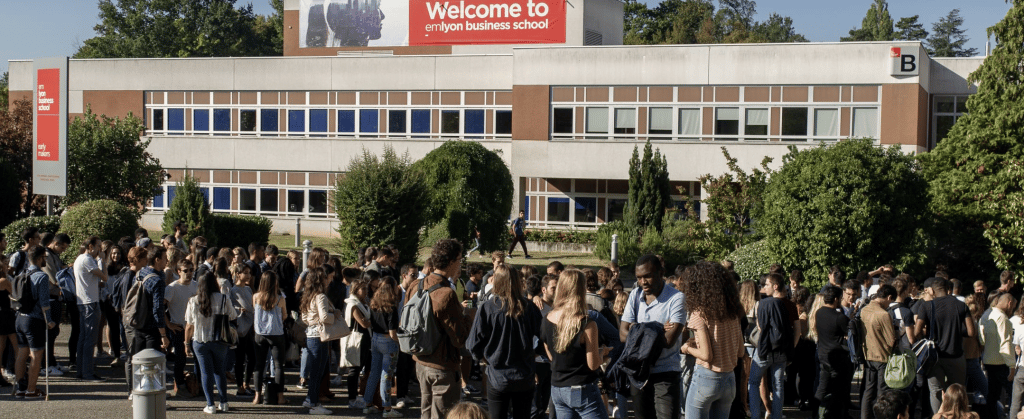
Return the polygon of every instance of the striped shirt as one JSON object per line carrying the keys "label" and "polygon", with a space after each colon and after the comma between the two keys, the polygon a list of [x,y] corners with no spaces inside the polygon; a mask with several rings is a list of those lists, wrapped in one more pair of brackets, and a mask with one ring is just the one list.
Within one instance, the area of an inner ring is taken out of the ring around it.
{"label": "striped shirt", "polygon": [[743,346],[743,340],[740,319],[710,322],[706,321],[700,312],[694,312],[689,315],[687,327],[691,329],[706,328],[711,347],[712,359],[710,363],[697,359],[696,363],[713,372],[731,372],[737,366],[738,356]]}

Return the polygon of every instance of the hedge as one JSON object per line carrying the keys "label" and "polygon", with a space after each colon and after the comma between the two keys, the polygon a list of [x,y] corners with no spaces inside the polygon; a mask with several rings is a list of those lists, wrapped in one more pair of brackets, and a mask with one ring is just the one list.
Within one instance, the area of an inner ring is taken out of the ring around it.
{"label": "hedge", "polygon": [[775,262],[771,256],[765,240],[761,240],[739,248],[725,258],[734,262],[734,271],[739,275],[742,280],[759,280],[761,275],[767,273],[771,265]]}
{"label": "hedge", "polygon": [[2,231],[6,236],[7,243],[7,247],[3,250],[4,254],[9,254],[23,247],[24,243],[20,237],[23,230],[29,227],[35,227],[39,228],[40,232],[51,232],[56,233],[60,230],[61,220],[59,216],[37,216],[19,219],[4,227]]}
{"label": "hedge", "polygon": [[590,244],[594,243],[597,237],[597,230],[559,229],[529,229],[525,231],[527,241],[542,242],[564,243],[583,244]]}
{"label": "hedge", "polygon": [[629,225],[623,221],[614,221],[605,224],[599,227],[596,233],[594,255],[603,260],[610,260],[611,254],[612,234],[618,234],[618,260],[617,262],[619,266],[632,266],[641,255],[641,251],[639,243],[639,233],[638,228]]}
{"label": "hedge", "polygon": [[60,232],[70,235],[73,252],[68,252],[77,254],[78,245],[91,236],[96,236],[104,240],[111,240],[116,242],[119,238],[126,236],[133,237],[135,231],[139,226],[136,212],[129,208],[112,200],[103,200],[87,201],[70,207],[61,215]]}
{"label": "hedge", "polygon": [[247,247],[251,243],[267,243],[273,223],[270,219],[260,216],[237,215],[227,214],[213,214],[213,229],[217,236],[217,247]]}

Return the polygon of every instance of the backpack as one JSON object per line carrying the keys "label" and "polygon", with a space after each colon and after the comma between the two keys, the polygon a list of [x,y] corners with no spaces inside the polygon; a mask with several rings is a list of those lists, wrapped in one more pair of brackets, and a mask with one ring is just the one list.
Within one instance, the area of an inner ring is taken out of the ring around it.
{"label": "backpack", "polygon": [[862,307],[856,311],[849,321],[847,343],[851,361],[855,365],[860,365],[865,362],[864,353],[865,331],[865,327],[861,317]]}
{"label": "backpack", "polygon": [[146,329],[148,324],[151,323],[152,299],[147,297],[144,284],[149,278],[157,276],[154,272],[144,277],[137,277],[127,294],[122,312],[122,320],[124,325],[129,326],[135,329]]}
{"label": "backpack", "polygon": [[37,302],[32,293],[32,288],[31,277],[32,271],[27,271],[20,274],[15,277],[12,284],[11,303],[11,307],[18,312],[25,314],[31,314],[34,309]]}
{"label": "backpack", "polygon": [[56,279],[61,291],[64,301],[69,302],[76,302],[76,288],[73,267],[67,267],[57,272]]}
{"label": "backpack", "polygon": [[897,344],[892,353],[888,358],[884,374],[884,379],[887,386],[892,389],[898,390],[903,389],[908,387],[916,381],[917,371],[917,355],[913,352],[900,349]]}
{"label": "backpack", "polygon": [[435,285],[426,290],[422,289],[425,278],[419,283],[419,289],[404,306],[400,320],[398,335],[400,350],[405,353],[418,356],[424,356],[432,354],[439,345],[443,334],[438,327],[433,310],[430,293],[443,286],[443,282]]}
{"label": "backpack", "polygon": [[10,259],[14,257],[14,255],[18,255],[18,262],[11,273],[16,276],[21,274],[26,268],[27,257],[27,253],[23,250],[17,250],[9,255]]}
{"label": "backpack", "polygon": [[[916,354],[917,360],[917,373],[929,374],[932,368],[938,362],[938,353],[933,340],[929,338],[920,338],[912,345],[912,351]],[[930,337],[934,332],[934,321],[935,313],[934,302],[931,302],[931,314],[929,321],[928,332]]]}
{"label": "backpack", "polygon": [[119,272],[111,276],[108,281],[107,286],[110,290],[110,302],[115,311],[121,312],[125,303],[127,295],[133,283],[133,277],[135,273],[128,268],[124,268]]}

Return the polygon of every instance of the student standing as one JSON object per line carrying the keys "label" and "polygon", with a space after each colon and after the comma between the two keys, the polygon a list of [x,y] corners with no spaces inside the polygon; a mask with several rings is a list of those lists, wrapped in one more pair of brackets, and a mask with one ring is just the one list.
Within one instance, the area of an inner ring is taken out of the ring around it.
{"label": "student standing", "polygon": [[101,250],[101,243],[99,237],[91,236],[82,243],[79,255],[74,263],[74,271],[77,303],[80,323],[80,337],[77,343],[78,378],[91,381],[103,381],[100,377],[95,374],[94,349],[98,332],[100,316],[99,304],[100,298],[100,283],[107,281],[107,275],[98,262],[97,257]]}
{"label": "student standing", "polygon": [[234,374],[236,382],[238,396],[247,396],[255,394],[249,384],[252,378],[256,359],[253,328],[254,318],[253,293],[250,287],[252,280],[251,267],[244,263],[231,266],[234,278],[234,285],[231,289],[230,299],[238,314],[237,326],[238,342],[234,366]]}
{"label": "student standing", "polygon": [[[193,341],[193,349],[199,364],[202,385],[207,404],[203,411],[208,414],[212,414],[219,410],[223,412],[228,411],[226,365],[228,345],[217,341],[213,317],[218,314],[227,315],[229,320],[237,319],[237,313],[226,296],[222,294],[215,275],[207,273],[198,279],[197,295],[190,300],[186,312],[186,320],[185,339]],[[215,410],[213,388],[216,381],[219,403]]]}
{"label": "student standing", "polygon": [[391,397],[390,392],[392,380],[397,363],[398,352],[398,316],[397,307],[398,289],[394,279],[390,276],[382,278],[380,287],[376,290],[370,304],[370,319],[372,336],[371,351],[371,365],[365,393],[363,397],[364,413],[374,413],[377,409],[371,406],[373,398],[379,387],[380,395],[383,408],[383,417],[402,417],[401,413],[391,408]]}
{"label": "student standing", "polygon": [[267,395],[261,393],[263,388],[264,376],[268,353],[273,358],[272,371],[274,375],[274,381],[279,389],[277,401],[279,405],[287,404],[284,395],[284,373],[282,367],[282,359],[285,353],[287,342],[284,333],[284,322],[288,317],[284,296],[279,287],[277,275],[272,271],[263,271],[259,290],[253,297],[254,312],[256,389],[253,404],[261,404]]}
{"label": "student standing", "polygon": [[329,415],[333,412],[325,408],[320,401],[320,388],[324,374],[326,374],[328,358],[328,342],[321,341],[320,335],[323,325],[333,322],[335,316],[326,295],[327,283],[327,276],[323,268],[320,267],[307,272],[304,279],[302,301],[300,307],[303,322],[307,325],[306,332],[306,347],[308,351],[306,370],[309,375],[307,382],[307,397],[302,406],[310,409],[308,414],[315,415]]}
{"label": "student standing", "polygon": [[771,419],[781,419],[782,415],[784,391],[784,369],[794,345],[794,337],[791,316],[783,301],[785,297],[785,280],[777,272],[767,276],[761,291],[768,296],[758,303],[756,319],[760,332],[758,343],[751,364],[751,370],[748,381],[748,401],[752,417],[760,418],[762,414],[762,406],[759,397],[759,386],[766,373],[770,374],[771,404]]}
{"label": "student standing", "polygon": [[174,390],[173,395],[177,395],[185,383],[184,372],[188,357],[185,350],[186,343],[184,337],[185,315],[189,302],[197,292],[197,284],[193,279],[193,262],[186,260],[178,261],[177,268],[178,279],[167,286],[165,293],[168,310],[168,323],[169,335],[174,354]]}

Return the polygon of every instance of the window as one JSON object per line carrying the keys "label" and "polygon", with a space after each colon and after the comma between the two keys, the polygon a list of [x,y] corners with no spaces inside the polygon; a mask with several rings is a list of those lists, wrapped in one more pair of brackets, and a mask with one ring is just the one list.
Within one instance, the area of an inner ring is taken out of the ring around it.
{"label": "window", "polygon": [[397,133],[404,134],[407,132],[406,127],[406,120],[407,116],[405,110],[390,110],[388,113],[388,133]]}
{"label": "window", "polygon": [[305,110],[290,110],[287,112],[288,120],[288,132],[299,133],[305,133]]}
{"label": "window", "polygon": [[946,138],[948,134],[951,129],[955,124],[956,120],[956,116],[950,115],[937,115],[936,118],[936,138],[937,142],[942,140]]}
{"label": "window", "polygon": [[255,131],[256,127],[256,110],[240,110],[240,131],[245,132],[251,132]]}
{"label": "window", "polygon": [[337,118],[338,118],[338,133],[355,133],[355,110],[339,110]]}
{"label": "window", "polygon": [[878,108],[853,108],[853,129],[852,136],[859,138],[867,137],[878,139]]}
{"label": "window", "polygon": [[782,108],[782,127],[781,134],[785,136],[806,136],[808,131],[808,108]]}
{"label": "window", "polygon": [[210,124],[209,109],[193,109],[193,131],[198,132],[206,132],[210,131]]}
{"label": "window", "polygon": [[935,137],[935,145],[946,137],[961,115],[967,113],[966,103],[968,96],[935,96],[934,99],[933,126],[934,124],[933,134]]}
{"label": "window", "polygon": [[239,189],[239,211],[256,211],[256,189]]}
{"label": "window", "polygon": [[328,131],[328,111],[325,109],[311,109],[309,112],[309,131],[312,132],[324,133]]}
{"label": "window", "polygon": [[181,134],[184,130],[184,109],[179,108],[167,109],[167,131],[175,131],[169,134]]}
{"label": "window", "polygon": [[276,132],[279,130],[278,125],[278,110],[274,109],[261,109],[260,112],[261,121],[260,124],[260,132]]}
{"label": "window", "polygon": [[154,196],[152,206],[154,208],[164,208],[164,197],[163,188],[159,188],[158,190],[157,188],[158,195]]}
{"label": "window", "polygon": [[768,109],[746,109],[746,118],[744,130],[744,135],[753,136],[768,136],[769,115],[770,113]]}
{"label": "window", "polygon": [[672,134],[672,108],[649,108],[650,117],[649,128],[648,132],[651,134],[664,135],[668,135]]}
{"label": "window", "polygon": [[328,195],[326,190],[309,190],[309,213],[316,214],[326,214],[328,205]]}
{"label": "window", "polygon": [[547,214],[547,221],[552,222],[569,222],[569,212],[570,198],[564,198],[548,197]]}
{"label": "window", "polygon": [[815,123],[814,136],[820,136],[835,137],[839,135],[838,128],[838,117],[839,113],[838,109],[815,109]]}
{"label": "window", "polygon": [[936,99],[936,105],[935,112],[944,113],[955,113],[955,96],[937,96]]}
{"label": "window", "polygon": [[230,188],[222,187],[213,187],[213,210],[230,210],[231,194]]}
{"label": "window", "polygon": [[716,108],[716,116],[715,135],[739,135],[739,108]]}
{"label": "window", "polygon": [[278,212],[278,189],[260,189],[260,212]]}
{"label": "window", "polygon": [[441,113],[441,130],[442,134],[458,134],[460,131],[460,120],[459,111],[451,110],[443,110]]}
{"label": "window", "polygon": [[588,107],[586,110],[586,133],[608,133],[608,107]]}
{"label": "window", "polygon": [[484,110],[470,109],[464,110],[465,118],[464,134],[483,134],[485,130],[484,119],[485,121]]}
{"label": "window", "polygon": [[592,223],[596,222],[596,212],[597,204],[596,206],[597,198],[575,198],[575,223]]}
{"label": "window", "polygon": [[624,219],[624,209],[628,199],[608,199],[608,215],[605,221],[610,222]]}
{"label": "window", "polygon": [[[412,120],[411,133],[430,133],[431,127],[431,111],[424,109],[414,109],[411,111],[412,115]],[[419,137],[423,139],[423,136]]]}
{"label": "window", "polygon": [[288,190],[287,193],[288,205],[287,212],[292,213],[300,213],[304,212],[305,208],[305,192],[301,190]]}
{"label": "window", "polygon": [[168,186],[167,189],[167,207],[170,208],[176,194],[176,186]]}
{"label": "window", "polygon": [[630,108],[628,109],[615,109],[615,134],[636,134],[636,108]]}
{"label": "window", "polygon": [[495,134],[512,134],[512,111],[508,110],[497,110],[495,113]]}
{"label": "window", "polygon": [[160,131],[164,130],[164,109],[153,109],[153,130]]}
{"label": "window", "polygon": [[701,122],[700,109],[679,109],[679,136],[688,136],[695,137],[700,135],[702,131]]}
{"label": "window", "polygon": [[213,113],[214,119],[214,131],[225,132],[231,131],[231,109],[214,109]]}
{"label": "window", "polygon": [[563,133],[568,134],[573,133],[573,108],[555,108],[553,112],[553,132],[557,134]]}
{"label": "window", "polygon": [[379,112],[375,109],[362,109],[359,111],[360,121],[359,133],[377,133],[379,129],[378,121],[379,117]]}

